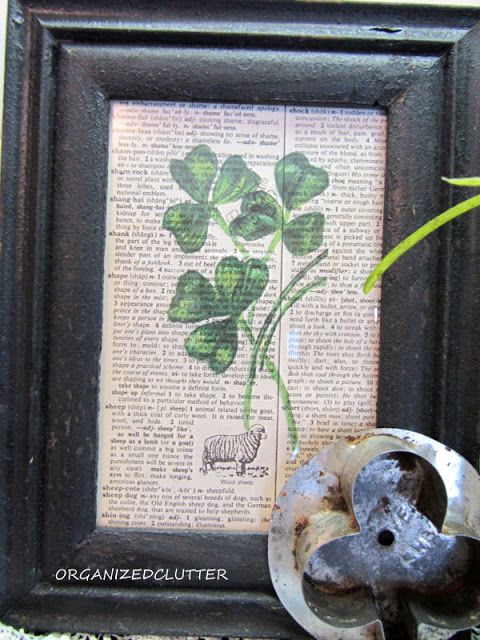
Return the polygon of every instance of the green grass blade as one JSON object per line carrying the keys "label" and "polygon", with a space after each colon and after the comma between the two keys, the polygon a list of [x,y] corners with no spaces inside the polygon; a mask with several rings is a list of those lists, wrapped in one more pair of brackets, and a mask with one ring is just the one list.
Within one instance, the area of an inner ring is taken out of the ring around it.
{"label": "green grass blade", "polygon": [[442,180],[454,186],[473,187],[480,187],[480,177],[455,178],[448,178],[442,177]]}
{"label": "green grass blade", "polygon": [[406,238],[390,251],[373,270],[365,281],[363,288],[364,293],[369,293],[376,283],[381,277],[401,256],[434,231],[448,222],[459,216],[480,206],[480,195],[476,195],[448,209],[431,220],[422,226]]}

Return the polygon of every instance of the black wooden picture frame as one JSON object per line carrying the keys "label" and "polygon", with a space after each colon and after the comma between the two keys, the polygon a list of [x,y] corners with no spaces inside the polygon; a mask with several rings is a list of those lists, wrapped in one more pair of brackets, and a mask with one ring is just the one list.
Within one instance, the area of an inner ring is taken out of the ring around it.
{"label": "black wooden picture frame", "polygon": [[[207,635],[282,638],[306,637],[274,596],[267,568],[266,535],[95,528],[99,359],[101,339],[109,100],[114,99],[373,106],[383,107],[388,113],[387,177],[384,234],[385,252],[421,224],[467,194],[441,183],[440,176],[480,175],[480,10],[267,0],[202,1],[13,0],[9,13],[3,156],[1,345],[0,464],[0,616],[4,622],[30,630]],[[476,214],[468,214],[409,253],[383,280],[378,426],[404,428],[425,433],[455,448],[475,465],[480,451],[480,227]],[[229,582],[167,587],[115,581],[90,584],[57,582],[53,577],[59,567],[190,567],[193,559],[196,566],[222,566],[228,570]]]}

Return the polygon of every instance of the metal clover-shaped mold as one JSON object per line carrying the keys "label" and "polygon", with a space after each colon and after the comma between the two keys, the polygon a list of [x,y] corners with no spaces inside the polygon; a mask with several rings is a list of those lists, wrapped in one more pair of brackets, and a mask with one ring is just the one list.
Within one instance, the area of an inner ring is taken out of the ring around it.
{"label": "metal clover-shaped mold", "polygon": [[323,640],[369,638],[447,638],[480,622],[480,478],[473,468],[458,454],[426,436],[402,430],[378,429],[336,442],[323,450],[295,473],[285,485],[273,510],[269,542],[269,563],[273,584],[281,601],[294,618],[314,637]]}

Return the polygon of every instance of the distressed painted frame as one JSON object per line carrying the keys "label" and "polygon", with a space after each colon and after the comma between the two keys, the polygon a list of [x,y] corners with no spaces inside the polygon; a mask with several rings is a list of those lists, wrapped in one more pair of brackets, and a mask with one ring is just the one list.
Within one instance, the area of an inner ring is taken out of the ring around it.
{"label": "distressed painted frame", "polygon": [[[452,190],[439,180],[442,175],[480,175],[480,144],[480,10],[325,3],[288,0],[172,1],[12,0],[9,13],[3,156],[1,329],[0,470],[0,616],[5,622],[31,630],[301,638],[306,636],[282,608],[272,589],[266,563],[266,535],[96,529],[95,522],[99,356],[101,341],[103,262],[106,199],[108,116],[109,99],[202,101],[371,106],[385,107],[389,116],[384,251],[428,219],[465,195],[464,189]],[[414,429],[441,440],[475,463],[479,457],[480,371],[480,230],[477,215],[470,214],[415,248],[383,280],[378,426]],[[58,567],[178,567],[191,565],[226,567],[230,579],[226,588],[177,584],[173,588],[123,583],[69,584],[54,581]]]}

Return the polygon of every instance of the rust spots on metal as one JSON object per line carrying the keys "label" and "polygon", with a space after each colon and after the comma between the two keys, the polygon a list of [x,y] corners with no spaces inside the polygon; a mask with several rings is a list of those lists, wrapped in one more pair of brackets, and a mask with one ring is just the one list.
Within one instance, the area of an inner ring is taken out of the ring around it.
{"label": "rust spots on metal", "polygon": [[322,501],[324,508],[334,511],[348,511],[348,507],[343,495],[339,490],[333,487],[328,487],[328,495],[325,496]]}
{"label": "rust spots on metal", "polygon": [[332,577],[331,575],[327,574],[323,580],[316,580],[306,572],[304,575],[304,580],[317,590],[325,593],[339,595],[347,595],[359,591],[359,586],[352,583],[347,577],[344,581],[340,582]]}
{"label": "rust spots on metal", "polygon": [[299,537],[303,531],[307,526],[309,522],[308,517],[304,516],[300,516],[295,522],[293,542],[292,549],[292,553],[294,558],[294,562],[295,570],[298,570],[298,565],[296,552],[297,546],[297,542]]}
{"label": "rust spots on metal", "polygon": [[297,538],[298,538],[308,524],[308,518],[304,516],[300,516],[296,521],[294,529],[294,533]]}
{"label": "rust spots on metal", "polygon": [[354,445],[358,444],[366,439],[367,436],[363,435],[357,436],[352,436],[354,435],[350,436],[346,436],[345,441],[350,445]]}
{"label": "rust spots on metal", "polygon": [[380,505],[383,510],[387,513],[390,513],[390,500],[388,497],[384,496],[380,499]]}

